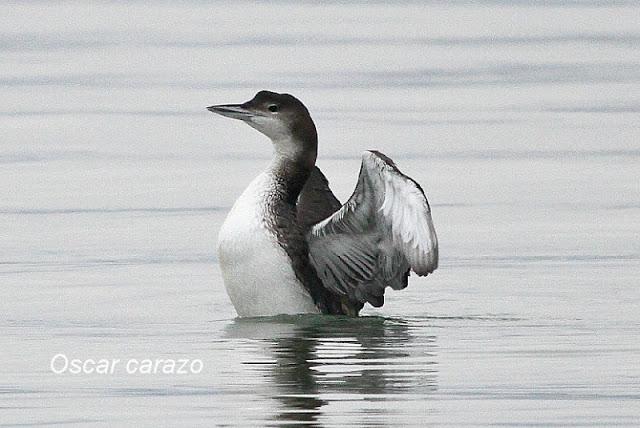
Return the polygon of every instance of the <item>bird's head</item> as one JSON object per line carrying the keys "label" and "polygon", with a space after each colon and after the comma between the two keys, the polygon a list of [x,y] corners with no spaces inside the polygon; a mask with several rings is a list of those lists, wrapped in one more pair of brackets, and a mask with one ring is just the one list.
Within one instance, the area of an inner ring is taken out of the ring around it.
{"label": "bird's head", "polygon": [[317,149],[317,132],[313,121],[306,107],[296,98],[288,94],[283,94],[267,91],[260,91],[250,100],[241,104],[226,104],[207,107],[209,111],[231,118],[243,121],[271,139],[277,153],[286,157],[307,157],[312,154],[314,163]]}

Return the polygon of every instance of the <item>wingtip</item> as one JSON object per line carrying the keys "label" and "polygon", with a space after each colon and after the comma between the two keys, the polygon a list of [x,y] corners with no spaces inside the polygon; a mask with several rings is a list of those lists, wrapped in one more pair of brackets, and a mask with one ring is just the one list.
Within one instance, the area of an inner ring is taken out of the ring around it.
{"label": "wingtip", "polygon": [[362,153],[362,159],[365,160],[374,159],[376,156],[376,151],[374,150],[367,150],[363,152]]}
{"label": "wingtip", "polygon": [[372,161],[381,166],[388,166],[396,170],[398,169],[394,161],[389,157],[383,153],[377,150],[368,150],[363,153],[363,160]]}

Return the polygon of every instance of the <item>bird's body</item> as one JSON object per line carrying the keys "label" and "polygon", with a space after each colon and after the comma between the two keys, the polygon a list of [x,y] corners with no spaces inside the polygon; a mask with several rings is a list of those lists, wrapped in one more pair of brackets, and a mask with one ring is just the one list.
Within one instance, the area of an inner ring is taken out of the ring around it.
{"label": "bird's body", "polygon": [[273,191],[275,178],[271,172],[265,171],[255,178],[238,199],[224,221],[218,236],[218,255],[225,285],[229,296],[239,316],[268,316],[282,314],[313,313],[319,312],[310,295],[296,276],[287,253],[278,241],[278,236],[267,220],[270,208],[269,203],[274,198]]}
{"label": "bird's body", "polygon": [[388,286],[398,290],[406,287],[410,269],[420,275],[427,275],[436,269],[438,260],[437,241],[428,203],[420,185],[400,172],[391,160],[379,152],[364,152],[358,184],[351,198],[342,207],[329,188],[328,181],[315,165],[317,149],[317,134],[309,113],[302,103],[290,95],[261,91],[250,101],[241,105],[211,106],[209,110],[230,117],[242,120],[271,138],[275,149],[274,159],[267,169],[252,181],[233,206],[219,232],[218,253],[226,290],[239,316],[269,316],[281,314],[318,313],[357,315],[365,302],[380,307],[384,302],[384,290]]}

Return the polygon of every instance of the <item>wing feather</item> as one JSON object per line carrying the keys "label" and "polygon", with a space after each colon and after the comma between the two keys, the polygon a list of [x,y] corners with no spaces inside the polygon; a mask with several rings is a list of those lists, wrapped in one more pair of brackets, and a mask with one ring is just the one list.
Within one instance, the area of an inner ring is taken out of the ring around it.
{"label": "wing feather", "polygon": [[422,277],[436,270],[438,263],[438,243],[429,205],[422,189],[415,181],[400,172],[391,159],[378,152],[370,151],[364,153],[356,189],[348,201],[331,216],[312,226],[308,234],[310,258],[325,287],[361,303],[368,302],[375,306],[381,306],[384,302],[384,290],[387,285],[395,289],[405,288],[410,269]]}

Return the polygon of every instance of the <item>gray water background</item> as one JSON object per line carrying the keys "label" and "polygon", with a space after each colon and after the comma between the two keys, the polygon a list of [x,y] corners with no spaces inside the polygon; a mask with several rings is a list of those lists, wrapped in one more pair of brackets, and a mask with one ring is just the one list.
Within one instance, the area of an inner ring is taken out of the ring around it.
{"label": "gray water background", "polygon": [[[0,426],[99,426],[222,425],[257,426],[302,423],[312,426],[636,426],[640,424],[640,7],[634,1],[521,1],[379,2],[198,2],[3,2],[0,6],[0,339]],[[430,278],[412,277],[408,290],[387,293],[386,305],[357,320],[314,317],[238,320],[225,293],[214,253],[217,230],[236,197],[270,159],[269,141],[248,127],[207,113],[205,105],[246,101],[261,89],[290,92],[306,102],[321,135],[319,163],[343,201],[354,187],[362,150],[377,148],[395,159],[401,169],[422,184],[431,202],[441,248],[441,268]],[[73,358],[200,358],[205,366],[199,375],[53,374],[48,365],[57,352]]]}

